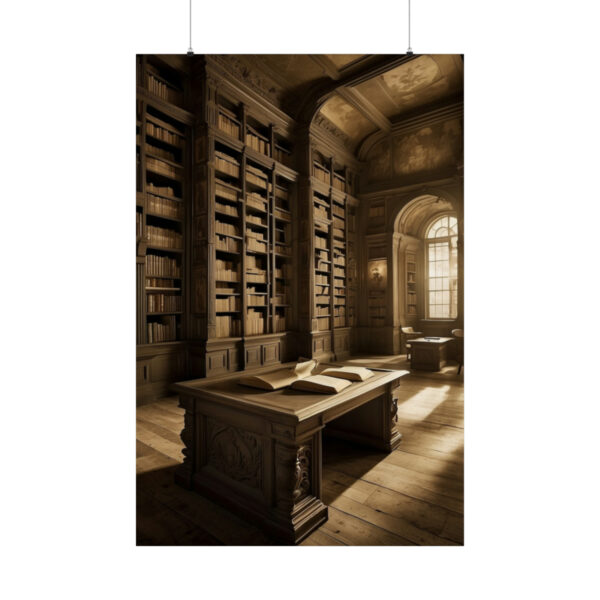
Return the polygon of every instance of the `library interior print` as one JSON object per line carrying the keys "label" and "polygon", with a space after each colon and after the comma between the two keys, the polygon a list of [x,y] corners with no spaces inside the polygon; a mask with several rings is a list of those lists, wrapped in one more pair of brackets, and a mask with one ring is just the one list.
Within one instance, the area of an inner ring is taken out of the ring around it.
{"label": "library interior print", "polygon": [[450,54],[198,55],[136,55],[136,545],[463,546],[464,365],[463,56]]}

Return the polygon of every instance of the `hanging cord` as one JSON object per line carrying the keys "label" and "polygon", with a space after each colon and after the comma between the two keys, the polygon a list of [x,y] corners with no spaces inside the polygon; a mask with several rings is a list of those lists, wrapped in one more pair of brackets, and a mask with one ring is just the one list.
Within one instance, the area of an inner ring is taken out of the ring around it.
{"label": "hanging cord", "polygon": [[189,56],[194,54],[192,47],[192,0],[189,0],[189,46],[187,51],[187,55],[189,55]]}
{"label": "hanging cord", "polygon": [[413,53],[411,46],[411,0],[408,0],[408,44],[407,55],[412,55]]}

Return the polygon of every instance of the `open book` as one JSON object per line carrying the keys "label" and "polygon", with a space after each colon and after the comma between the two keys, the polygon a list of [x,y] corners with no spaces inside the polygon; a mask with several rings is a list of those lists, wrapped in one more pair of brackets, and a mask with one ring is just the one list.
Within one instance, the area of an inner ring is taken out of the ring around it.
{"label": "open book", "polygon": [[238,382],[243,385],[266,390],[275,390],[287,387],[299,380],[309,377],[313,369],[316,367],[317,361],[313,360],[297,363],[293,369],[284,369],[268,373],[252,376],[239,378]]}
{"label": "open book", "polygon": [[350,381],[364,381],[373,376],[373,372],[367,368],[356,366],[343,366],[339,367],[334,367],[328,368],[322,371],[321,375],[346,379]]}
{"label": "open book", "polygon": [[333,394],[337,393],[351,385],[352,382],[345,379],[341,379],[337,377],[332,377],[321,374],[317,375],[314,375],[300,379],[298,379],[291,384],[291,388],[297,390],[329,394]]}

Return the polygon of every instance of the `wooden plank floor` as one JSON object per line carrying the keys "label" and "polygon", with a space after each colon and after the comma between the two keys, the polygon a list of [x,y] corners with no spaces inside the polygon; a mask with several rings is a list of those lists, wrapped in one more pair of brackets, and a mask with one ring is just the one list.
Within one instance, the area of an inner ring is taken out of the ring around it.
{"label": "wooden plank floor", "polygon": [[[401,446],[389,455],[333,439],[324,439],[323,480],[323,501],[329,505],[329,520],[303,541],[302,545],[461,545],[463,540],[463,384],[454,367],[432,376],[418,372],[403,378],[399,396],[398,427],[403,435]],[[174,483],[173,470],[182,460],[180,434],[183,424],[183,411],[177,405],[177,398],[169,398],[137,408],[137,545],[268,545],[276,543],[255,526],[196,493],[184,489]],[[384,357],[378,362],[370,357],[370,365],[405,369],[404,357]]]}

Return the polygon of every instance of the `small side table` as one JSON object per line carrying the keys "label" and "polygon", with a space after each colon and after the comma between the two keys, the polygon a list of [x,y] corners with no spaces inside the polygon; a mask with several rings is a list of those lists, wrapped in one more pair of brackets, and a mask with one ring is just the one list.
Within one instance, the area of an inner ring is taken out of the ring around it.
{"label": "small side table", "polygon": [[449,337],[429,338],[422,337],[410,341],[412,347],[411,356],[411,369],[415,370],[432,371],[440,371],[447,361],[447,346],[454,339]]}

